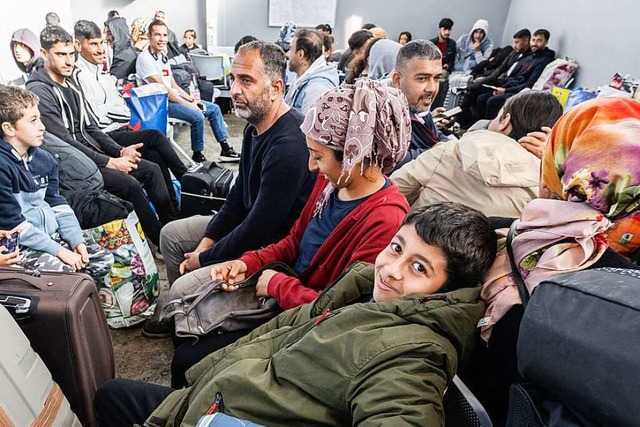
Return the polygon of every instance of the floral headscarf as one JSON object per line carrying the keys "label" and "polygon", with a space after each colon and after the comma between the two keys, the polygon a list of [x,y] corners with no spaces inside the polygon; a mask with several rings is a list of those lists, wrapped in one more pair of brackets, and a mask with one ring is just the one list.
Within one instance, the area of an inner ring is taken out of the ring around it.
{"label": "floral headscarf", "polygon": [[560,118],[551,132],[542,160],[542,183],[544,188],[564,200],[573,201],[581,201],[604,214],[610,220],[615,221],[631,215],[640,205],[640,102],[623,98],[598,98],[576,106]]}
{"label": "floral headscarf", "polygon": [[[354,84],[345,84],[327,93],[317,100],[307,113],[301,128],[302,132],[315,141],[336,151],[343,152],[342,177],[348,179],[355,165],[361,163],[361,172],[365,166],[363,160],[367,158],[380,165],[383,173],[389,173],[396,164],[405,157],[411,138],[411,125],[407,100],[400,90],[387,86],[382,83],[368,79],[360,79]],[[333,189],[329,184],[319,201],[316,212],[321,211]]]}
{"label": "floral headscarf", "polygon": [[[640,102],[621,98],[600,98],[576,106],[559,119],[552,130],[542,160],[542,183],[545,196],[553,196],[562,200],[535,199],[524,208],[513,244],[514,258],[530,293],[543,280],[563,273],[585,269],[597,262],[609,245],[604,234],[610,227],[612,221],[624,220],[640,209]],[[492,327],[512,306],[522,303],[512,276],[506,251],[501,249],[482,287],[481,296],[488,304],[485,316],[479,323],[483,338],[488,342]],[[506,237],[506,229],[498,230],[499,237]],[[504,238],[499,242],[504,248]]]}

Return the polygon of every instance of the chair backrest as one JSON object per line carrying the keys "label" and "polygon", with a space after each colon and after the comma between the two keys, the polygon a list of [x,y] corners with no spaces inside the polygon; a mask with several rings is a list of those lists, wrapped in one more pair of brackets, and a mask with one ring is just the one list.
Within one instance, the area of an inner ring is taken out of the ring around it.
{"label": "chair backrest", "polygon": [[455,376],[452,382],[447,388],[444,395],[443,401],[445,417],[445,426],[466,427],[491,427],[493,426],[488,414],[482,405],[461,380],[458,376]]}
{"label": "chair backrest", "polygon": [[225,76],[224,59],[222,56],[214,56],[195,54],[191,54],[190,57],[193,64],[198,70],[200,76],[212,81],[219,80],[223,80]]}

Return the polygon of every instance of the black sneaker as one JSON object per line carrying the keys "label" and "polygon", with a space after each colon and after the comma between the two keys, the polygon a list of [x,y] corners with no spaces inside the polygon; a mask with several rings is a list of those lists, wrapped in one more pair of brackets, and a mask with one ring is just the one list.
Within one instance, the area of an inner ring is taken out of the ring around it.
{"label": "black sneaker", "polygon": [[236,152],[233,148],[229,148],[228,150],[223,150],[217,159],[221,162],[239,162],[240,158],[240,154]]}
{"label": "black sneaker", "polygon": [[171,337],[172,329],[172,324],[171,320],[166,320],[160,321],[157,317],[153,317],[146,320],[143,325],[142,330],[142,335],[148,338],[156,339],[165,338]]}
{"label": "black sneaker", "polygon": [[197,163],[202,163],[206,161],[206,159],[204,155],[199,151],[195,151],[192,156],[192,160],[193,160]]}

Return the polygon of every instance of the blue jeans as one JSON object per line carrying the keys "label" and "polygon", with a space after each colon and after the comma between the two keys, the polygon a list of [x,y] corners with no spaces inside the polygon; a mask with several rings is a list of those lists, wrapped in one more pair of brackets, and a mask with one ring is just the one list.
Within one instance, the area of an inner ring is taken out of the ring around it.
{"label": "blue jeans", "polygon": [[228,133],[224,122],[222,113],[218,105],[205,101],[201,101],[206,107],[204,114],[190,107],[178,103],[170,102],[168,108],[168,116],[174,118],[186,121],[190,123],[191,131],[191,147],[193,151],[204,151],[204,119],[207,118],[213,131],[216,140],[220,143],[228,139]]}

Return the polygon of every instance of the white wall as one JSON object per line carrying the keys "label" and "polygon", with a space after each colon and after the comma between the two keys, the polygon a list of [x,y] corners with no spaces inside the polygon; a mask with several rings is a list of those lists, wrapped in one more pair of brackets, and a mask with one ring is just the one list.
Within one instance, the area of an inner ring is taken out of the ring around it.
{"label": "white wall", "polygon": [[95,22],[102,28],[109,11],[115,9],[126,19],[129,26],[137,17],[146,16],[153,18],[155,11],[159,9],[165,11],[169,28],[176,33],[178,39],[182,44],[182,36],[185,30],[190,29],[196,30],[199,45],[206,42],[205,25],[205,0],[68,0],[71,4],[74,21],[85,19]]}
{"label": "white wall", "polygon": [[[344,48],[351,32],[346,28],[348,19],[352,17],[363,23],[371,22],[384,27],[391,39],[396,39],[400,32],[406,30],[410,31],[414,38],[434,38],[437,33],[437,25],[442,17],[449,17],[454,20],[453,36],[456,38],[460,35],[469,31],[476,19],[485,17],[490,23],[489,34],[496,44],[500,43],[511,0],[489,0],[479,1],[457,0],[337,0],[336,23],[334,33],[338,48]],[[274,41],[278,38],[278,28],[268,26],[268,0],[217,0],[219,6],[218,15],[218,44],[223,45],[234,45],[243,35],[250,34],[262,39]]]}
{"label": "white wall", "polygon": [[9,46],[12,34],[17,30],[21,28],[28,28],[38,36],[40,32],[45,26],[45,17],[46,13],[53,11],[57,13],[61,20],[61,25],[69,31],[72,31],[73,27],[71,4],[71,0],[55,0],[55,7],[50,0],[5,1],[0,2],[0,16],[2,16],[2,25],[0,25],[0,75],[6,81],[14,80],[20,76],[20,72],[15,63]]}
{"label": "white wall", "polygon": [[517,30],[527,27],[533,32],[539,28],[547,28],[551,34],[549,47],[562,56],[569,56],[577,60],[580,66],[573,87],[581,86],[596,87],[608,82],[614,73],[630,74],[637,79],[640,79],[640,3],[636,0],[615,0],[607,2],[591,0],[586,1],[582,0],[512,0],[503,38],[501,43],[506,44],[512,42],[512,36]]}

